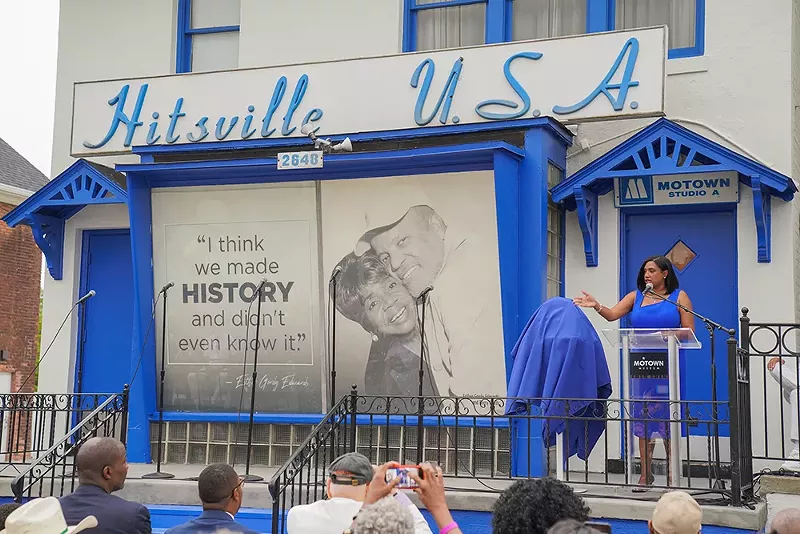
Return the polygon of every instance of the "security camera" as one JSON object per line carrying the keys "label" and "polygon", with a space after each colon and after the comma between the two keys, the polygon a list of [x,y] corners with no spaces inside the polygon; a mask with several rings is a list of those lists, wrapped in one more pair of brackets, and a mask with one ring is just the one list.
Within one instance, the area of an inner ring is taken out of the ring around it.
{"label": "security camera", "polygon": [[345,138],[341,143],[334,145],[330,139],[321,139],[315,135],[313,126],[309,123],[307,123],[301,127],[301,133],[308,136],[314,144],[315,149],[320,150],[326,153],[333,152],[352,152],[352,143],[349,138]]}

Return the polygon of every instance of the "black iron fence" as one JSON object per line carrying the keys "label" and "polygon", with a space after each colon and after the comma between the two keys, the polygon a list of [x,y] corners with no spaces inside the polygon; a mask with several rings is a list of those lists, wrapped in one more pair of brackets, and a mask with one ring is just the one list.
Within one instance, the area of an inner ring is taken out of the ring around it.
{"label": "black iron fence", "polygon": [[10,393],[0,395],[0,472],[11,466],[18,467],[29,463],[48,450],[88,413],[108,399],[109,394],[62,394],[40,393]]}
{"label": "black iron fence", "polygon": [[[45,450],[35,456],[14,479],[11,485],[15,500],[19,502],[31,497],[55,496],[59,497],[74,490],[76,485],[76,475],[73,465],[74,456],[80,445],[92,437],[98,436],[115,437],[125,443],[127,430],[128,386],[126,385],[122,393],[91,396],[85,395],[79,396],[84,398],[95,397],[95,404],[80,404],[67,416],[72,426]],[[77,421],[72,420],[73,415],[76,419],[80,415]]]}
{"label": "black iron fence", "polygon": [[770,468],[777,470],[783,467],[785,462],[797,462],[795,467],[800,469],[796,450],[800,420],[798,412],[798,402],[800,395],[798,371],[800,367],[800,323],[763,323],[751,322],[748,309],[743,307],[741,320],[740,355],[741,374],[747,374],[748,383],[755,387],[742,404],[743,414],[749,414],[750,418],[742,417],[750,430],[753,460],[757,461],[759,469]]}
{"label": "black iron fence", "polygon": [[[326,468],[334,457],[345,451],[359,451],[377,465],[391,460],[410,465],[428,461],[439,465],[448,478],[448,490],[500,492],[517,479],[555,476],[567,482],[589,486],[616,486],[632,493],[655,487],[681,489],[716,495],[715,499],[739,506],[752,499],[752,466],[747,460],[749,453],[748,425],[736,419],[740,410],[730,409],[729,402],[691,401],[674,402],[658,400],[633,402],[625,399],[555,399],[479,397],[396,397],[360,396],[355,389],[336,404],[290,459],[269,482],[273,503],[273,533],[285,532],[285,513],[293,506],[325,498]],[[747,377],[731,381],[730,394],[739,407],[746,399]],[[744,359],[733,339],[728,345],[731,376],[741,376],[734,368]],[[716,430],[729,445],[730,458],[716,458],[713,438]],[[679,469],[671,470],[676,446],[680,459]],[[676,443],[670,443],[670,436],[677,436]],[[640,440],[640,436],[651,436],[651,440]]]}

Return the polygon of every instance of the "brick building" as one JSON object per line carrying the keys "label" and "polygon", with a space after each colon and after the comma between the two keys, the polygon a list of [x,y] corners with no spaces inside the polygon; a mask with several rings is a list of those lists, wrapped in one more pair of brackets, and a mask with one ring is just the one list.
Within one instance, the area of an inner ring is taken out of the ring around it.
{"label": "brick building", "polygon": [[[42,255],[33,238],[30,227],[20,226],[12,229],[0,221],[0,349],[3,355],[0,365],[0,393],[17,390],[35,364],[38,350],[37,341],[40,298]],[[27,160],[0,138],[0,216],[4,216],[16,206],[48,182],[47,178]],[[23,391],[32,391],[36,383],[32,380],[27,383]]]}

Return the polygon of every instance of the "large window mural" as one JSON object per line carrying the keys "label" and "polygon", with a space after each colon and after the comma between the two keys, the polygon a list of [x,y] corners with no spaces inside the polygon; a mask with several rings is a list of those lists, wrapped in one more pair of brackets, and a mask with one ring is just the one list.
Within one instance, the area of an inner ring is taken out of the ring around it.
{"label": "large window mural", "polygon": [[[275,186],[158,190],[153,195],[154,276],[157,287],[174,282],[168,293],[165,398],[166,410],[232,412],[249,411],[251,388],[255,386],[257,412],[318,412],[326,408],[330,385],[330,346],[325,339],[325,324],[336,314],[337,397],[347,392],[353,383],[365,394],[414,396],[418,393],[420,364],[424,371],[424,395],[505,395],[505,377],[493,179],[491,171],[411,177],[348,180]],[[160,354],[161,312],[159,308],[156,332]],[[259,350],[256,381],[252,379],[255,350]],[[257,292],[261,286],[260,314]],[[422,302],[425,295],[424,326]]]}

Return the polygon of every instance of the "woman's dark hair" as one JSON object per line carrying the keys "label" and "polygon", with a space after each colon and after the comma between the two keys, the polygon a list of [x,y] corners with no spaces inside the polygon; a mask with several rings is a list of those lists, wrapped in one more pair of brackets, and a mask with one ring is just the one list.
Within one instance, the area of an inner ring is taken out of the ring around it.
{"label": "woman's dark hair", "polygon": [[552,478],[544,478],[519,481],[510,486],[500,495],[494,506],[492,520],[493,534],[546,534],[551,527],[561,520],[572,519],[583,522],[588,520],[589,509],[584,505],[583,499],[564,483]]}
{"label": "woman's dark hair", "polygon": [[669,259],[663,256],[657,255],[659,256],[652,256],[644,260],[639,270],[636,281],[638,290],[644,292],[646,285],[644,281],[644,273],[645,267],[648,262],[654,262],[661,271],[667,271],[667,276],[665,280],[665,283],[667,294],[671,294],[679,288],[679,282],[673,266]]}
{"label": "woman's dark hair", "polygon": [[335,269],[341,270],[335,283],[337,290],[335,304],[336,309],[345,317],[359,324],[368,332],[375,330],[367,318],[360,290],[365,285],[379,283],[392,276],[376,254],[370,250],[360,256],[350,253],[341,260]]}

